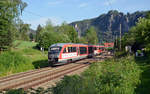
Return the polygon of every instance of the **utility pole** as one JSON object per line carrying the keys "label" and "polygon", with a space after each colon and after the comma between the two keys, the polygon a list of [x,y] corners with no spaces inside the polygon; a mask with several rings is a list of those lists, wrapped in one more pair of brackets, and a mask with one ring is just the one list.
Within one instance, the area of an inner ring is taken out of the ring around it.
{"label": "utility pole", "polygon": [[116,48],[118,44],[117,41],[117,34],[116,36]]}
{"label": "utility pole", "polygon": [[121,50],[121,23],[120,25],[120,52]]}

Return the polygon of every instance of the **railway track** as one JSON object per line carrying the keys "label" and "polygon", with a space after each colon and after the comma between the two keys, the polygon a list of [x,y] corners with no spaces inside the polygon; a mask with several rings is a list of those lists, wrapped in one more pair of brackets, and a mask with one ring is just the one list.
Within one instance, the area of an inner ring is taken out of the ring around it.
{"label": "railway track", "polygon": [[[51,68],[51,67],[39,69],[33,70],[26,72],[19,73],[14,75],[11,75],[6,77],[0,78],[0,91],[5,91],[3,90],[11,89],[24,88],[26,90],[30,88],[33,88],[39,85],[56,79],[59,78],[63,77],[63,76],[76,71],[88,66],[91,62],[93,62],[98,61],[103,59],[101,58],[97,57],[93,59],[86,59],[79,61],[78,61],[75,63],[73,63],[61,66]],[[105,57],[104,58],[105,60]]]}
{"label": "railway track", "polygon": [[88,61],[90,60],[88,59],[84,59],[86,60],[82,60],[85,62],[79,61],[76,63],[74,63],[58,67],[54,68],[47,68],[39,69],[35,70],[22,73],[20,73],[6,77],[0,78],[0,91],[8,89],[17,88],[22,88],[26,89],[31,88],[42,83],[44,83],[63,76],[67,74],[77,70],[84,67],[88,66],[88,64],[82,64]]}

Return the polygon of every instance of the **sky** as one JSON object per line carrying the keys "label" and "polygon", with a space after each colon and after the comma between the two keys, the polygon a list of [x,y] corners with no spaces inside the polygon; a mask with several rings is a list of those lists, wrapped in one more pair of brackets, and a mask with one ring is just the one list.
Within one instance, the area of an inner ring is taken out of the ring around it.
{"label": "sky", "polygon": [[47,20],[51,20],[51,22],[55,25],[59,25],[63,22],[72,23],[70,22],[78,21],[91,18],[98,17],[98,16],[111,10],[118,10],[119,12],[128,13],[126,12],[132,13],[138,11],[143,11],[150,10],[150,0],[22,0],[28,4],[28,5],[25,9],[21,17],[22,20],[26,23],[31,24],[31,28],[35,30],[40,23],[43,27],[45,25]]}

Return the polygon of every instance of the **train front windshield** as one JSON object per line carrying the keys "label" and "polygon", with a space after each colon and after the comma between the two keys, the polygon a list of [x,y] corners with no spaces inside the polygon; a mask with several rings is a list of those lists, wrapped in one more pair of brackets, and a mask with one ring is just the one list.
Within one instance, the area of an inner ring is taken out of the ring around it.
{"label": "train front windshield", "polygon": [[57,47],[50,47],[49,50],[50,54],[52,54],[59,53],[61,51],[62,47],[55,46]]}

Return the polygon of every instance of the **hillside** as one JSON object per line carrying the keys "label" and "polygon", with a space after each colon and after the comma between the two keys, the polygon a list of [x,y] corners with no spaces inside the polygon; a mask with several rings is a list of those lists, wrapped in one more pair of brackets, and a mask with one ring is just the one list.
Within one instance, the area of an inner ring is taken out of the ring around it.
{"label": "hillside", "polygon": [[138,11],[130,14],[130,13],[125,14],[121,12],[119,12],[115,10],[112,10],[107,13],[108,14],[103,14],[95,18],[85,20],[81,21],[72,22],[70,25],[74,26],[74,28],[77,23],[77,28],[80,33],[81,31],[81,36],[83,36],[84,35],[86,30],[92,26],[94,26],[97,30],[98,35],[99,39],[99,41],[112,41],[112,39],[114,39],[116,35],[119,36],[120,32],[119,34],[120,24],[122,25],[121,29],[122,27],[122,34],[125,34],[123,33],[128,32],[131,27],[135,25],[135,24],[138,20],[138,18],[143,17],[145,17],[147,12],[148,11],[142,11],[140,12]]}
{"label": "hillside", "polygon": [[6,51],[0,54],[0,77],[3,76],[11,75],[12,74],[26,71],[35,69],[45,67],[49,65],[47,61],[48,61],[47,58],[47,51],[43,52],[39,51],[41,50],[36,49],[36,44],[38,43],[27,41],[17,40],[13,42],[13,46],[14,45],[11,50],[12,51]]}

